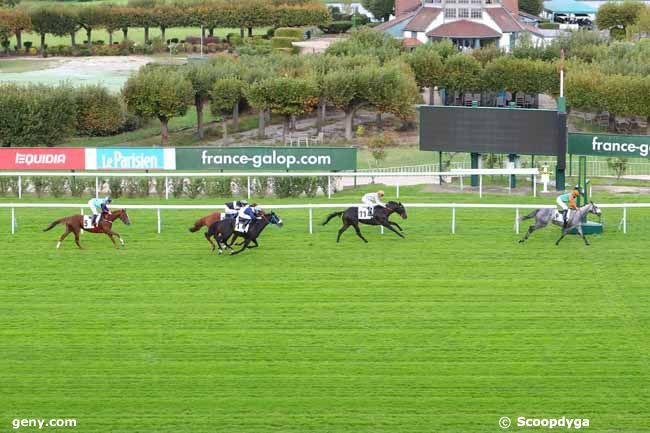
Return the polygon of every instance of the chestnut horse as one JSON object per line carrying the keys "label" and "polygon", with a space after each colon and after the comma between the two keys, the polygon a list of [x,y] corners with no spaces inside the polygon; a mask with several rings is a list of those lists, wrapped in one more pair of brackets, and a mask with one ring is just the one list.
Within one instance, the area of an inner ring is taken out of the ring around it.
{"label": "chestnut horse", "polygon": [[201,227],[205,226],[209,227],[215,222],[221,221],[222,214],[219,212],[214,212],[195,221],[193,227],[189,228],[189,232],[194,232],[198,231]]}
{"label": "chestnut horse", "polygon": [[116,248],[119,249],[118,245],[115,241],[114,236],[117,236],[122,246],[125,244],[119,233],[112,230],[112,222],[119,218],[125,225],[130,225],[131,223],[126,210],[122,209],[109,213],[103,213],[99,224],[94,229],[83,229],[83,222],[84,216],[80,214],[62,218],[53,222],[42,231],[47,231],[59,224],[66,224],[66,230],[57,243],[56,249],[60,248],[62,242],[70,233],[74,234],[76,243],[79,248],[83,249],[79,242],[79,236],[82,229],[91,233],[104,233],[110,238]]}

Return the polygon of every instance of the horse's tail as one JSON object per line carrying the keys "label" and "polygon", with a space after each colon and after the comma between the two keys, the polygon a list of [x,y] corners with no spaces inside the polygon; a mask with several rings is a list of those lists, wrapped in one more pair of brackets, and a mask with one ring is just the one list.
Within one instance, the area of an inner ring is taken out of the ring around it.
{"label": "horse's tail", "polygon": [[192,227],[189,228],[189,231],[193,233],[198,231],[204,224],[204,219],[202,218],[198,220],[197,220]]}
{"label": "horse's tail", "polygon": [[522,216],[520,217],[520,221],[522,221],[534,218],[539,210],[538,208],[530,213],[524,216]]}
{"label": "horse's tail", "polygon": [[343,215],[344,211],[337,211],[339,212],[334,212],[328,215],[324,221],[323,220],[322,225],[326,225],[330,220],[338,216],[339,216]]}
{"label": "horse's tail", "polygon": [[43,229],[44,232],[47,231],[51,230],[52,228],[61,223],[62,223],[65,218],[61,218],[63,219],[56,220],[52,222],[49,226]]}

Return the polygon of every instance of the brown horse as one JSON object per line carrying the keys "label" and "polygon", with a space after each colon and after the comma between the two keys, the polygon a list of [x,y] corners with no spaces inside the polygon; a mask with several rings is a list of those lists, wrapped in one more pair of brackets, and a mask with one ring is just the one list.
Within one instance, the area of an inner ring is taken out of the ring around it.
{"label": "brown horse", "polygon": [[196,220],[193,227],[189,228],[189,232],[194,232],[198,231],[201,227],[205,226],[209,227],[215,222],[222,220],[222,214],[219,212],[215,212]]}
{"label": "brown horse", "polygon": [[83,249],[79,242],[79,236],[82,229],[91,233],[104,233],[110,238],[116,248],[119,249],[118,245],[115,241],[114,236],[117,236],[122,246],[125,244],[119,233],[112,230],[112,222],[119,218],[125,225],[130,225],[131,223],[126,210],[124,209],[108,213],[103,213],[99,224],[92,229],[83,229],[83,222],[84,216],[80,214],[62,218],[53,222],[42,231],[47,231],[59,224],[66,224],[66,230],[57,243],[56,249],[60,248],[62,242],[70,233],[74,234],[76,243],[79,248]]}

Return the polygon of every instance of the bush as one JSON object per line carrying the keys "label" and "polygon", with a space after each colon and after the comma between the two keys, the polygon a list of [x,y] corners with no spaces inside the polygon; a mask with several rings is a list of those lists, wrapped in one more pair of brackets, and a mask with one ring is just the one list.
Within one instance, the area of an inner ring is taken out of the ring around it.
{"label": "bush", "polygon": [[324,33],[333,34],[346,33],[353,25],[352,21],[335,21],[327,25],[318,26]]}
{"label": "bush", "polygon": [[109,186],[110,193],[113,199],[116,199],[122,196],[124,192],[124,185],[121,178],[116,177],[111,177],[108,182]]}
{"label": "bush", "polygon": [[98,86],[88,86],[80,88],[75,91],[75,100],[77,112],[76,134],[84,136],[105,136],[117,134],[125,123],[125,114],[120,100],[118,96],[111,94],[104,87]]}
{"label": "bush", "polygon": [[49,181],[49,187],[50,193],[53,197],[57,198],[63,196],[67,191],[66,178],[62,177],[52,177]]}
{"label": "bush", "polygon": [[275,30],[274,37],[282,37],[297,38],[302,39],[304,36],[304,28],[283,27]]}
{"label": "bush", "polygon": [[551,22],[542,22],[544,23],[539,23],[539,26],[537,26],[541,29],[559,29],[559,23]]}
{"label": "bush", "polygon": [[10,177],[0,176],[0,196],[6,196],[11,193],[13,196],[17,196],[18,190],[18,177]]}
{"label": "bush", "polygon": [[82,197],[87,189],[90,185],[89,181],[83,178],[77,177],[72,177],[69,184],[69,188],[72,196],[78,197]]}
{"label": "bush", "polygon": [[254,196],[262,198],[266,196],[269,190],[271,178],[267,177],[258,177],[251,180],[251,191]]}
{"label": "bush", "polygon": [[267,31],[266,35],[268,39],[271,39],[275,34],[275,28],[269,28]]}
{"label": "bush", "polygon": [[147,177],[148,178],[141,178],[137,180],[137,192],[140,197],[148,197],[150,194],[151,183],[151,179]]}
{"label": "bush", "polygon": [[175,177],[170,180],[170,185],[172,190],[172,194],[174,198],[177,198],[182,197],[184,189],[184,179],[183,179],[179,177]]}
{"label": "bush", "polygon": [[271,47],[278,49],[279,48],[293,48],[292,42],[296,42],[300,40],[301,39],[289,37],[282,37],[274,36],[271,40]]}
{"label": "bush", "polygon": [[206,194],[210,197],[222,197],[227,198],[232,196],[232,188],[233,178],[229,177],[220,177],[216,178],[208,178],[205,183],[205,188]]}
{"label": "bush", "polygon": [[[217,37],[211,36],[207,36],[203,38],[203,45],[211,43],[217,44],[221,42],[219,38]],[[200,45],[201,43],[201,37],[197,37],[190,36],[186,37],[184,42],[190,44]]]}
{"label": "bush", "polygon": [[49,179],[41,176],[36,176],[38,177],[32,177],[30,180],[33,187],[34,193],[39,197],[43,196],[42,195],[46,190],[49,184]]}
{"label": "bush", "polygon": [[205,179],[197,177],[192,177],[184,184],[186,194],[189,198],[193,199],[198,197],[204,192],[205,188]]}

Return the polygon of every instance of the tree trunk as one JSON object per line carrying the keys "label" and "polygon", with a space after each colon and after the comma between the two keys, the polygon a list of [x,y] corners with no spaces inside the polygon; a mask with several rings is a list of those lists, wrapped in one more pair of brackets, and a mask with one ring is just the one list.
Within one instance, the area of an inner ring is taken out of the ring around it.
{"label": "tree trunk", "polygon": [[260,109],[258,112],[258,138],[260,139],[264,139],[265,137],[265,119],[266,121],[265,109]]}
{"label": "tree trunk", "polygon": [[123,41],[128,39],[128,27],[124,27],[123,29],[122,27],[123,37]]}
{"label": "tree trunk", "polygon": [[163,117],[159,118],[161,125],[161,144],[164,148],[168,143],[168,138],[169,134],[168,129],[168,119]]}
{"label": "tree trunk", "polygon": [[214,29],[215,28],[211,27],[209,29],[209,36],[212,37],[214,36]]}
{"label": "tree trunk", "polygon": [[89,50],[92,50],[92,28],[88,28],[86,31],[87,37],[87,45]]}
{"label": "tree trunk", "polygon": [[345,111],[345,139],[351,141],[353,138],[352,130],[353,128],[353,120],[356,109],[353,108]]}
{"label": "tree trunk", "polygon": [[294,114],[292,114],[290,118],[290,129],[291,131],[295,131],[296,127],[296,115]]}
{"label": "tree trunk", "polygon": [[383,130],[383,125],[382,114],[381,112],[377,112],[376,115],[376,126],[379,131]]}
{"label": "tree trunk", "polygon": [[161,33],[161,38],[164,44],[165,42],[166,44],[165,32],[166,34],[166,27],[162,26],[160,27]]}
{"label": "tree trunk", "polygon": [[16,41],[17,49],[20,50],[22,49],[22,31],[21,29],[17,29],[15,33],[16,37]]}
{"label": "tree trunk", "polygon": [[244,36],[244,29],[242,26],[240,29],[240,36],[243,40]]}
{"label": "tree trunk", "polygon": [[285,115],[283,121],[283,132],[282,136],[283,144],[286,145],[287,139],[287,134],[289,130],[290,126],[290,116]]}
{"label": "tree trunk", "polygon": [[144,43],[147,44],[149,43],[149,27],[144,27]]}
{"label": "tree trunk", "polygon": [[270,125],[271,123],[271,111],[270,109],[266,109],[265,111],[265,115],[266,123]]}
{"label": "tree trunk", "polygon": [[41,56],[45,57],[45,33],[41,33],[40,36],[40,44]]}
{"label": "tree trunk", "polygon": [[434,87],[430,87],[428,88],[429,98],[429,105],[434,105],[435,102]]}
{"label": "tree trunk", "polygon": [[197,115],[197,133],[199,140],[204,138],[203,115],[203,108],[204,102],[202,98],[196,97],[195,100],[195,104]]}
{"label": "tree trunk", "polygon": [[646,134],[649,135],[650,135],[650,116],[648,116],[646,120],[647,123],[646,128]]}
{"label": "tree trunk", "polygon": [[239,131],[239,102],[238,102],[234,105],[233,110],[233,127],[235,131]]}
{"label": "tree trunk", "polygon": [[76,32],[74,31],[70,34],[71,38],[71,44],[73,48],[76,48]]}
{"label": "tree trunk", "polygon": [[223,144],[226,145],[228,144],[228,137],[227,120],[225,116],[223,116],[223,121],[222,125],[223,131]]}
{"label": "tree trunk", "polygon": [[315,124],[316,129],[316,133],[318,134],[322,131],[323,121],[321,114],[322,110],[322,105],[325,104],[321,101],[318,106],[317,108],[316,115],[316,126]]}
{"label": "tree trunk", "polygon": [[205,38],[206,36],[206,29],[203,25],[203,27],[201,27],[201,32],[202,38]]}
{"label": "tree trunk", "polygon": [[108,41],[109,46],[112,46],[113,44],[113,32],[112,30],[108,32],[109,38],[109,43]]}
{"label": "tree trunk", "polygon": [[253,37],[253,29],[252,27],[248,27],[248,37]]}

